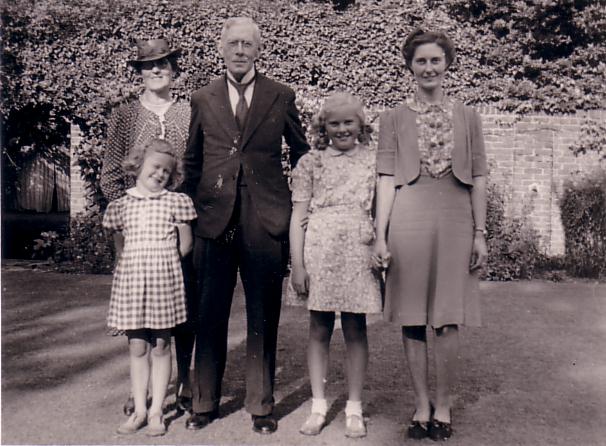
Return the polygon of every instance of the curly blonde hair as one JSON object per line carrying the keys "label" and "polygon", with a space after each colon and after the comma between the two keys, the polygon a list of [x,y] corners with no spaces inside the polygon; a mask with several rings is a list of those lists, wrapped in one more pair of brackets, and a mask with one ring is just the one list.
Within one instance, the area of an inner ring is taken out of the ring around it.
{"label": "curly blonde hair", "polygon": [[371,140],[372,127],[366,123],[366,118],[362,102],[355,96],[347,92],[336,92],[326,98],[319,112],[312,117],[310,133],[313,147],[318,150],[324,150],[330,143],[326,130],[326,117],[330,112],[345,106],[355,107],[356,114],[360,123],[360,132],[358,136],[358,141],[366,145]]}
{"label": "curly blonde hair", "polygon": [[141,170],[145,158],[148,154],[153,152],[166,154],[172,157],[174,161],[173,165],[173,169],[169,178],[166,188],[170,190],[175,190],[183,182],[183,171],[182,162],[169,142],[162,139],[157,138],[149,141],[146,144],[135,146],[123,163],[123,169],[127,175],[137,178]]}

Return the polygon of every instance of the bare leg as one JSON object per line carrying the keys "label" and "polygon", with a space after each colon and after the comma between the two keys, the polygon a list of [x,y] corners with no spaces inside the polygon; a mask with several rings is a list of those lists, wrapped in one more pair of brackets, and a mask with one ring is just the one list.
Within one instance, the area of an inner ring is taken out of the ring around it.
{"label": "bare leg", "polygon": [[163,403],[166,395],[171,373],[171,367],[170,330],[153,330],[154,342],[151,352],[152,366],[152,403],[149,412],[152,414],[162,414]]}
{"label": "bare leg", "polygon": [[436,363],[436,404],[434,418],[440,421],[450,423],[451,391],[456,375],[458,358],[459,342],[458,327],[455,325],[448,325],[436,329],[435,361]]}
{"label": "bare leg", "polygon": [[145,415],[147,412],[147,394],[150,372],[150,365],[149,361],[150,345],[147,340],[137,337],[129,337],[130,366],[131,380],[131,389],[135,404],[135,413],[139,415]]}
{"label": "bare leg", "polygon": [[335,314],[331,312],[323,312],[310,310],[310,326],[308,352],[308,363],[313,399],[325,399],[325,382],[327,374],[329,355],[329,346],[334,327]]}
{"label": "bare leg", "polygon": [[368,361],[368,348],[366,324],[366,318],[365,314],[345,313],[341,314],[342,328],[347,350],[347,368],[349,399],[351,401],[361,401],[362,392]]}
{"label": "bare leg", "polygon": [[405,352],[415,394],[415,404],[416,410],[412,420],[423,422],[429,421],[430,417],[430,404],[428,384],[428,366],[426,326],[411,326],[402,328],[403,342],[405,348]]}

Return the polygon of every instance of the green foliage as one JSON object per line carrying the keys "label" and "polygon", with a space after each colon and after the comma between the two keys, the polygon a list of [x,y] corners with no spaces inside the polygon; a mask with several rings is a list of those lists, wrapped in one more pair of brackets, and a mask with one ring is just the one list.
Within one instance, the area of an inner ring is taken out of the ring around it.
{"label": "green foliage", "polygon": [[602,170],[591,175],[574,178],[566,183],[560,203],[561,218],[564,228],[565,238],[566,266],[569,273],[576,276],[585,277],[598,277],[606,274],[606,174]]}
{"label": "green foliage", "polygon": [[69,234],[62,237],[51,239],[52,245],[47,247],[47,252],[52,254],[52,260],[61,271],[76,273],[91,273],[96,274],[113,272],[114,254],[113,242],[101,226],[102,218],[100,213],[91,213],[86,215],[78,215],[71,220]]}
{"label": "green foliage", "polygon": [[512,218],[505,215],[505,204],[504,195],[495,184],[490,184],[488,188],[487,211],[487,229],[488,233],[487,240],[489,255],[487,263],[484,269],[484,278],[488,280],[503,281],[533,278],[538,267],[544,263],[545,258],[540,252],[538,235],[530,226],[524,218]]}

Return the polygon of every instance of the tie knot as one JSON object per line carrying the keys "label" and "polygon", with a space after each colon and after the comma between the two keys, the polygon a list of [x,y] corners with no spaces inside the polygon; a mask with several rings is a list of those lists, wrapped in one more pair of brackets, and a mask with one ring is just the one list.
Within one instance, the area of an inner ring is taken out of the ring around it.
{"label": "tie knot", "polygon": [[237,91],[240,97],[243,97],[245,91],[249,85],[253,82],[255,78],[254,77],[249,81],[246,83],[238,83],[234,81],[228,77],[228,81]]}

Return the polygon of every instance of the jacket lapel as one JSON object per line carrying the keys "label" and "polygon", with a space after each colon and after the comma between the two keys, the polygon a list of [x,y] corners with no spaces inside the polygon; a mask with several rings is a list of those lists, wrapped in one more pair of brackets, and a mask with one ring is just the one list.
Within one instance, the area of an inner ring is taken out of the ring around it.
{"label": "jacket lapel", "polygon": [[231,140],[239,132],[236,121],[231,108],[225,76],[221,76],[220,78],[213,82],[211,92],[209,98],[209,105],[219,124],[225,131]]}
{"label": "jacket lapel", "polygon": [[248,116],[241,144],[242,149],[245,146],[259,125],[265,117],[278,97],[278,93],[271,89],[271,83],[264,75],[257,73],[257,77],[255,81],[253,96],[250,108],[248,112]]}

